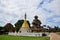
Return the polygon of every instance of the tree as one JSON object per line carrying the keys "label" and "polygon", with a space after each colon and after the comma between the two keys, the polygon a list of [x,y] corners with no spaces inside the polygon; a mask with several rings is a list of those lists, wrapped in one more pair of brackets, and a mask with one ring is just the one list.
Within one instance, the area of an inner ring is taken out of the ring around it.
{"label": "tree", "polygon": [[[18,31],[21,27],[24,21],[25,20],[18,20],[15,24],[15,28],[17,32],[18,32]],[[27,22],[30,28],[30,24],[28,20]]]}
{"label": "tree", "polygon": [[7,28],[0,26],[0,34],[7,34],[8,30],[5,29]]}
{"label": "tree", "polygon": [[60,32],[60,28],[57,26],[54,27],[54,32]]}
{"label": "tree", "polygon": [[0,32],[3,28],[2,25],[1,27],[0,25]]}
{"label": "tree", "polygon": [[46,25],[43,25],[43,27],[46,27]]}

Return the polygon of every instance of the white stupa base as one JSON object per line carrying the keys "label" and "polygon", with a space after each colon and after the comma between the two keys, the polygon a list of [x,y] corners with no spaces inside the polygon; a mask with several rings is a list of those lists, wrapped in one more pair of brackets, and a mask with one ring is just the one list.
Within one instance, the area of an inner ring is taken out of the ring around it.
{"label": "white stupa base", "polygon": [[27,33],[29,32],[25,33],[21,33],[17,32],[19,33],[14,32],[16,33],[10,32],[9,31],[8,35],[20,36],[42,36],[43,33],[45,33],[48,37],[49,33],[48,32],[44,32],[36,33]]}

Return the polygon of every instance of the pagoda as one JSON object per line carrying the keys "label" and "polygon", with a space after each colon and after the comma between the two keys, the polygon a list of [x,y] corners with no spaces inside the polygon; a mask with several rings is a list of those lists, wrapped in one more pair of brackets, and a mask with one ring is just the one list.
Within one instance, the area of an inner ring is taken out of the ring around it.
{"label": "pagoda", "polygon": [[26,14],[25,12],[24,21],[21,28],[20,28],[18,32],[25,32],[23,33],[29,32],[29,26],[26,19]]}

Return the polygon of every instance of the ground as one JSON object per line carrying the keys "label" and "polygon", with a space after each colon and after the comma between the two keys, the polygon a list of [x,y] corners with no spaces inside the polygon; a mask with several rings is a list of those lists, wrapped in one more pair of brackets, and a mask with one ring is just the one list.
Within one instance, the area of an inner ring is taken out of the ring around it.
{"label": "ground", "polygon": [[48,37],[34,37],[22,36],[16,36],[4,35],[0,35],[0,40],[50,40],[50,38]]}
{"label": "ground", "polygon": [[59,34],[57,33],[50,33],[50,40],[60,40],[60,32]]}

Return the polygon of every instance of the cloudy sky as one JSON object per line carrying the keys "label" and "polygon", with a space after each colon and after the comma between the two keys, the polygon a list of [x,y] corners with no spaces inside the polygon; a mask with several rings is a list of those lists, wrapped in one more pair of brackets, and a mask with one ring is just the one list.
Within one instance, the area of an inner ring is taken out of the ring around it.
{"label": "cloudy sky", "polygon": [[46,25],[55,26],[53,25],[58,26],[56,25],[60,26],[60,0],[0,0],[0,25],[3,26],[7,23],[12,23],[13,24],[17,22],[17,20],[19,20],[24,19],[24,15],[26,12],[27,16],[27,20],[31,21],[30,22],[31,24],[33,20],[35,15],[38,15],[39,16],[39,20],[41,20],[42,24],[42,25]]}

